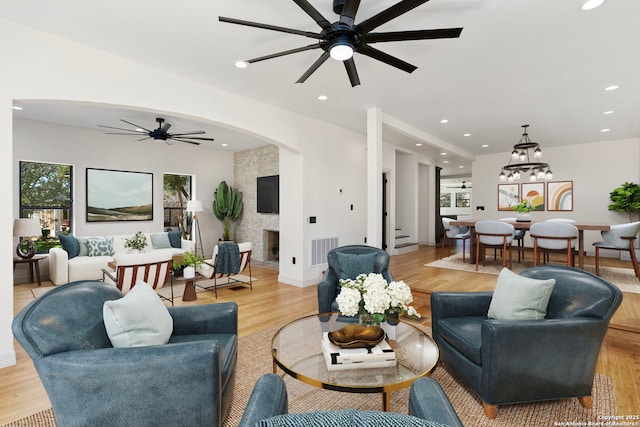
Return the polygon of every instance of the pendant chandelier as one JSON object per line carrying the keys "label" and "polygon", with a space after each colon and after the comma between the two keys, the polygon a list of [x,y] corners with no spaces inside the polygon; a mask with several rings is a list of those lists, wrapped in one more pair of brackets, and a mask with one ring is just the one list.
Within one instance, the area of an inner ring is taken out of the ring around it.
{"label": "pendant chandelier", "polygon": [[[499,177],[500,182],[512,182],[520,180],[522,174],[528,174],[529,181],[546,180],[550,180],[553,176],[549,164],[538,161],[542,154],[542,150],[539,144],[531,141],[527,132],[528,125],[522,125],[524,131],[518,143],[514,145],[509,163],[502,167]],[[530,157],[530,149],[532,153]]]}

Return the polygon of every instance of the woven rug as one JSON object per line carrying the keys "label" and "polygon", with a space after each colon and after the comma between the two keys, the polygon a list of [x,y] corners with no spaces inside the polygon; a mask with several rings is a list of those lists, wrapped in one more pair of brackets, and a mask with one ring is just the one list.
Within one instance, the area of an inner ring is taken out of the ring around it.
{"label": "woven rug", "polygon": [[[624,292],[640,294],[640,282],[635,276],[633,268],[620,268],[600,266],[600,277],[612,283]],[[472,272],[476,273],[475,265],[468,262],[463,262],[462,253],[457,253],[451,256],[426,264],[426,266],[464,271]],[[494,261],[493,256],[488,255],[485,267],[480,263],[477,273],[498,275],[502,267],[502,262],[500,256]],[[519,273],[525,269],[533,266],[533,261],[529,260],[519,262],[513,261],[511,270],[517,273]],[[595,274],[595,265],[585,265],[584,270],[589,272]]]}
{"label": "woven rug", "polygon": [[[497,417],[493,420],[489,420],[485,417],[481,403],[473,393],[467,389],[443,368],[438,367],[432,375],[442,386],[452,403],[464,425],[476,427],[550,426],[559,425],[586,425],[590,422],[597,426],[598,417],[617,413],[615,394],[611,381],[607,376],[596,374],[593,391],[593,408],[588,410],[579,405],[578,398],[536,403],[499,406]],[[235,427],[239,423],[256,380],[263,374],[272,372],[272,361],[270,351],[271,336],[282,326],[276,326],[239,339],[238,364],[233,400],[224,427]],[[380,410],[382,406],[382,396],[377,394],[353,394],[320,389],[285,376],[289,399],[289,413],[303,412],[321,409],[333,409],[348,408]],[[50,408],[2,427],[56,427]],[[391,410],[400,413],[407,413],[409,389],[405,389],[391,393]],[[429,333],[429,328],[420,326]]]}

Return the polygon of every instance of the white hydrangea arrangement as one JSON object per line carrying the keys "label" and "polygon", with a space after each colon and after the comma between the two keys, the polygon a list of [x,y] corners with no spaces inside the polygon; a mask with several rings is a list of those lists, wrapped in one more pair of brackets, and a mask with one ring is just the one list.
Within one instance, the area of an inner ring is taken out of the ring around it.
{"label": "white hydrangea arrangement", "polygon": [[381,274],[377,273],[358,275],[355,280],[348,279],[340,280],[341,290],[336,299],[341,315],[352,316],[370,314],[376,323],[384,321],[388,313],[392,310],[416,319],[422,316],[409,304],[414,300],[409,287],[404,281],[394,281],[389,284]]}

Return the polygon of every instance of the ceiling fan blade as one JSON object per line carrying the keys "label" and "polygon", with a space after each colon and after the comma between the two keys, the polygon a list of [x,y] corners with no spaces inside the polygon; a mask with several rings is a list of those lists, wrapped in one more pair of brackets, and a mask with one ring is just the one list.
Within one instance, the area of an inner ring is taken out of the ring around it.
{"label": "ceiling fan blade", "polygon": [[105,134],[123,135],[129,135],[140,136],[147,133],[144,132],[130,133],[110,132],[105,132]]}
{"label": "ceiling fan blade", "polygon": [[417,67],[393,56],[371,47],[367,45],[363,45],[357,52],[360,53],[380,61],[409,73],[411,73],[417,69]]}
{"label": "ceiling fan blade", "polygon": [[177,138],[173,135],[169,138],[176,139],[180,139],[180,140],[184,139],[195,140],[210,141],[214,141],[214,138],[202,137],[177,137]]}
{"label": "ceiling fan blade", "polygon": [[325,51],[297,81],[295,82],[298,83],[303,83],[330,57],[329,53]]}
{"label": "ceiling fan blade", "polygon": [[151,137],[150,136],[140,139],[136,140],[138,141],[145,141],[143,140],[151,139]]}
{"label": "ceiling fan blade", "polygon": [[388,22],[397,17],[425,3],[430,0],[402,0],[377,14],[371,18],[367,19],[356,26],[362,33],[367,33],[383,24]]}
{"label": "ceiling fan blade", "polygon": [[344,61],[345,68],[349,77],[350,82],[352,87],[354,87],[361,84],[360,83],[360,82],[355,64],[353,57],[348,60]]}
{"label": "ceiling fan blade", "polygon": [[293,0],[296,4],[308,14],[320,27],[324,29],[328,29],[333,28],[332,24],[325,18],[323,17],[321,13],[306,0]]}
{"label": "ceiling fan blade", "polygon": [[130,122],[123,119],[119,119],[122,121],[130,125],[135,127],[136,128],[142,129],[148,132],[152,132],[152,130],[150,130],[141,126],[135,124]]}
{"label": "ceiling fan blade", "polygon": [[134,129],[129,129],[114,127],[102,125],[96,125],[99,127],[110,129],[120,130],[128,132],[133,132],[144,133],[144,131],[140,130],[141,131],[137,131]]}
{"label": "ceiling fan blade", "polygon": [[194,145],[201,145],[201,143],[188,140],[179,138],[171,138],[174,140],[182,142],[187,143]]}
{"label": "ceiling fan blade", "polygon": [[260,57],[251,59],[246,62],[253,63],[261,61],[275,58],[312,49],[320,48],[320,43],[315,43],[310,45],[298,48],[280,52]]}
{"label": "ceiling fan blade", "polygon": [[184,136],[191,135],[204,134],[207,132],[200,130],[198,131],[183,132],[177,133],[172,133],[167,135],[171,137],[178,136]]}
{"label": "ceiling fan blade", "polygon": [[303,36],[312,38],[321,39],[321,35],[319,33],[315,33],[311,32],[298,30],[289,28],[254,22],[219,16],[219,21],[229,23],[247,26],[264,29],[281,32]]}
{"label": "ceiling fan blade", "polygon": [[360,0],[346,0],[343,6],[343,9],[340,18],[340,23],[353,27],[355,19],[356,14],[358,10],[360,4]]}
{"label": "ceiling fan blade", "polygon": [[406,31],[377,33],[371,33],[364,35],[365,42],[370,43],[396,41],[402,41],[449,38],[459,38],[463,28],[449,28],[447,29],[436,29],[424,30]]}

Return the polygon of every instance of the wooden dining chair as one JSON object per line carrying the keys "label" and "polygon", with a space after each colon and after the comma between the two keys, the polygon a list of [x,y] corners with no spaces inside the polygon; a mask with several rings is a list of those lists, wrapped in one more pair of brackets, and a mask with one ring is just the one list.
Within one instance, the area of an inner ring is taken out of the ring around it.
{"label": "wooden dining chair", "polygon": [[596,249],[595,255],[596,269],[596,275],[600,274],[600,249],[623,251],[629,251],[636,278],[640,279],[640,270],[634,246],[634,243],[640,230],[640,222],[633,223],[612,225],[609,231],[602,231],[601,235],[604,241],[601,241],[593,243]]}
{"label": "wooden dining chair", "polygon": [[482,220],[475,223],[476,243],[476,272],[478,269],[480,256],[483,258],[483,266],[486,266],[485,252],[487,247],[501,249],[502,257],[502,267],[506,267],[507,248],[509,257],[509,268],[512,268],[512,243],[515,233],[515,229],[513,225],[503,221],[489,220]]}
{"label": "wooden dining chair", "polygon": [[532,224],[530,228],[530,235],[533,240],[534,246],[534,267],[540,263],[540,254],[547,254],[555,252],[566,253],[567,257],[567,266],[571,267],[575,266],[575,249],[579,233],[578,228],[568,222],[556,221],[545,221]]}

